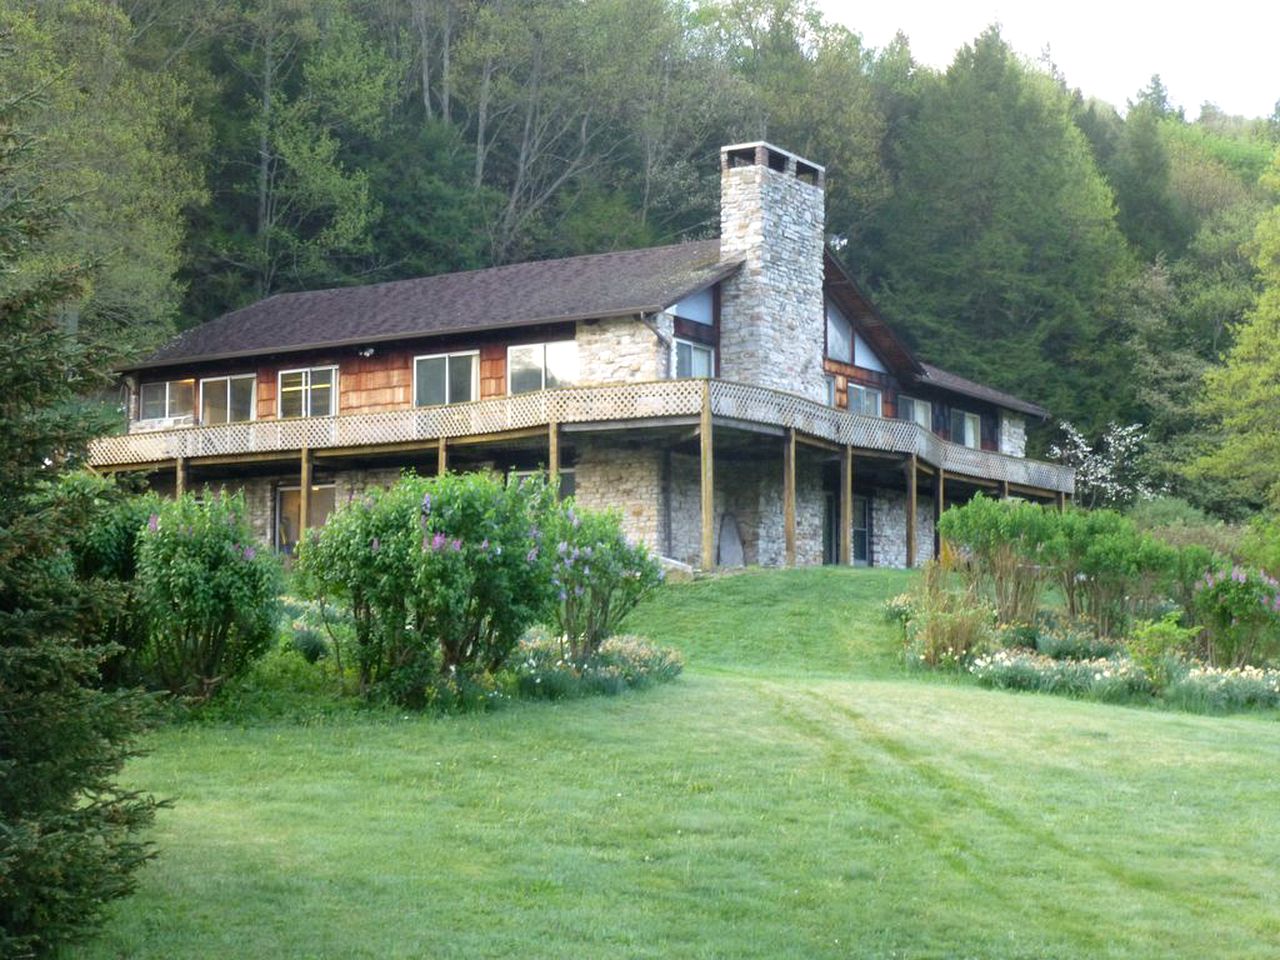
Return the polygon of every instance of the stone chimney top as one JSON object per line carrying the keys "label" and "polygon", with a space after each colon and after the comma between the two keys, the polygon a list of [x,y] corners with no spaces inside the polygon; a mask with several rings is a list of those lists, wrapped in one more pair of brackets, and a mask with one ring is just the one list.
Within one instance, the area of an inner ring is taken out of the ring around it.
{"label": "stone chimney top", "polygon": [[762,166],[777,172],[787,174],[801,181],[823,189],[826,168],[764,141],[756,141],[720,147],[721,174],[730,169],[745,166]]}

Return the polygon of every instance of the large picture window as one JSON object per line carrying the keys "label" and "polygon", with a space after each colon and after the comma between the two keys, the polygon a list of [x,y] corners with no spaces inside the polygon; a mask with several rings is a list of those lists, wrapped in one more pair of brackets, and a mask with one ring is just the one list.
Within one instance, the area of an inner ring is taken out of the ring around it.
{"label": "large picture window", "polygon": [[336,366],[283,371],[279,375],[278,415],[282,418],[313,416],[331,416],[337,413],[337,387],[338,371]]}
{"label": "large picture window", "polygon": [[140,390],[140,420],[161,420],[166,419],[190,422],[194,413],[195,391],[195,379],[188,379],[146,383],[142,384]]}
{"label": "large picture window", "polygon": [[507,359],[509,394],[517,394],[572,385],[578,380],[578,358],[576,341],[571,340],[536,344],[529,344],[509,347]]}
{"label": "large picture window", "polygon": [[676,378],[708,378],[714,375],[714,347],[678,339],[674,343]]}
{"label": "large picture window", "polygon": [[478,351],[415,357],[414,378],[414,397],[416,406],[430,406],[469,402],[478,398]]}
{"label": "large picture window", "polygon": [[301,488],[297,486],[281,486],[276,489],[276,520],[274,542],[276,549],[287,556],[293,556],[305,529],[323,526],[335,507],[335,484],[312,485],[305,528],[302,522],[301,507]]}
{"label": "large picture window", "polygon": [[954,443],[977,449],[981,447],[981,428],[980,417],[976,414],[952,409],[950,417],[950,440]]}
{"label": "large picture window", "polygon": [[249,374],[233,376],[203,379],[200,383],[200,422],[204,425],[217,425],[254,419],[254,406],[256,375]]}

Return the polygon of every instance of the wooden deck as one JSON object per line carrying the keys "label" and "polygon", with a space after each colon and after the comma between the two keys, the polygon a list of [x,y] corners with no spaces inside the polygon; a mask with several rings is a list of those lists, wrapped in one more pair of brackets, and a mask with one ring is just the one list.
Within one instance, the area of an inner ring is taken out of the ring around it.
{"label": "wooden deck", "polygon": [[1060,465],[968,448],[941,440],[915,423],[852,414],[788,393],[729,381],[687,379],[557,389],[448,406],[285,420],[263,420],[205,427],[188,427],[99,438],[90,445],[90,463],[97,468],[123,469],[213,458],[246,458],[260,454],[266,460],[293,451],[421,445],[423,441],[497,435],[557,424],[595,424],[700,417],[708,404],[713,423],[759,425],[795,431],[798,436],[863,450],[915,455],[920,463],[941,468],[950,474],[1068,495],[1074,492],[1074,471]]}

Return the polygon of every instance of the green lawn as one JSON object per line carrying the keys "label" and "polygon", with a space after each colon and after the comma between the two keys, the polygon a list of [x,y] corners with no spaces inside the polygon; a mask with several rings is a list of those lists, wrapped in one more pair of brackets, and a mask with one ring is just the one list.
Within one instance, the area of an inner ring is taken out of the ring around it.
{"label": "green lawn", "polygon": [[263,957],[797,957],[1276,957],[1280,941],[1280,726],[1273,717],[1213,718],[994,692],[900,673],[892,630],[880,622],[879,601],[909,584],[907,575],[881,571],[813,570],[747,575],[672,587],[635,617],[634,629],[684,649],[689,667],[678,683],[612,699],[516,706],[487,716],[339,718],[314,727],[177,727],[154,736],[152,754],[129,767],[130,782],[176,799],[155,830],[163,854],[142,873],[140,893],[115,908],[107,931],[77,957]]}

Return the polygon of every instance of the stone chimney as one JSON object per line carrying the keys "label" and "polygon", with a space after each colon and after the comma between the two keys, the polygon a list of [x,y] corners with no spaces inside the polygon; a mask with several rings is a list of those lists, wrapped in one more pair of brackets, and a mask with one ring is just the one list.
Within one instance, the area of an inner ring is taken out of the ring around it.
{"label": "stone chimney", "polygon": [[824,168],[764,142],[721,147],[721,258],[745,260],[741,269],[722,286],[719,374],[722,378],[785,390],[823,403],[826,397],[823,368],[824,324]]}

